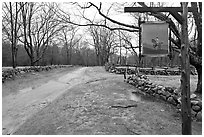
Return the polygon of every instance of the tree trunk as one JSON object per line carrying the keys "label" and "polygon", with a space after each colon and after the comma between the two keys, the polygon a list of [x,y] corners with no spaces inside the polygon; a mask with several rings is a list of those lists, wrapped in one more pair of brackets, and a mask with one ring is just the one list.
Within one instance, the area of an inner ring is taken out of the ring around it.
{"label": "tree trunk", "polygon": [[15,50],[16,44],[15,46],[16,42],[16,39],[14,37],[14,26],[13,22],[12,7],[11,2],[9,2],[10,9],[9,13],[10,11],[10,15],[11,21],[10,20],[11,30],[11,42],[12,56],[12,64],[13,68],[16,68],[16,59],[15,56],[16,58],[15,54]]}
{"label": "tree trunk", "polygon": [[[37,59],[40,57],[38,49],[36,55],[37,55]],[[36,63],[38,67],[40,65],[40,61],[38,61]]]}
{"label": "tree trunk", "polygon": [[31,66],[34,66],[35,64],[33,55],[32,57],[31,55],[30,60]]}
{"label": "tree trunk", "polygon": [[17,51],[18,49],[16,44],[15,46],[14,59],[14,66],[17,67]]}
{"label": "tree trunk", "polygon": [[197,87],[195,92],[201,94],[202,94],[202,66],[197,66],[196,69],[198,74],[198,78]]}
{"label": "tree trunk", "polygon": [[106,57],[105,61],[103,65],[104,65],[109,62],[109,57],[110,56]]}
{"label": "tree trunk", "polygon": [[17,58],[17,55],[15,49],[15,47],[12,41],[12,67],[15,68],[16,68],[17,62],[16,64],[17,59],[16,61]]}
{"label": "tree trunk", "polygon": [[72,63],[72,48],[70,46],[70,48],[69,52],[70,50],[69,55],[69,65],[73,64]]}
{"label": "tree trunk", "polygon": [[68,49],[66,53],[67,57],[67,65],[69,65],[69,54]]}
{"label": "tree trunk", "polygon": [[12,65],[13,63],[12,67],[15,68],[16,68],[16,60],[15,55],[12,55]]}
{"label": "tree trunk", "polygon": [[99,56],[100,55],[96,53],[96,62],[99,67],[100,63],[99,64],[100,61]]}

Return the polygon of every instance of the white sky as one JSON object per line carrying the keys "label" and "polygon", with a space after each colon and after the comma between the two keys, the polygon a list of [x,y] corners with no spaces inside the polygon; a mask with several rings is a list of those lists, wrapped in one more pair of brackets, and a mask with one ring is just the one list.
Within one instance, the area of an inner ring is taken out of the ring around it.
{"label": "white sky", "polygon": [[[133,24],[134,22],[133,17],[129,16],[129,14],[125,13],[124,14],[124,10],[121,6],[121,10],[119,10],[123,13],[119,13],[114,10],[111,7],[111,9],[108,16],[113,19],[123,23],[129,24]],[[75,15],[79,15],[81,14],[79,13],[84,11],[81,9],[78,10],[76,7],[77,6],[70,6],[70,4],[62,3],[61,2],[61,7],[66,11],[72,14],[73,16],[73,18],[71,19],[75,18],[75,19],[77,22],[77,18],[79,22],[79,18],[75,17],[74,16]],[[97,10],[93,7],[90,8],[85,10],[85,15],[88,19],[92,20],[95,19],[93,20],[98,20],[105,19],[99,15]],[[102,3],[102,11],[105,15],[106,13],[108,8],[110,7],[111,3],[103,2]],[[99,5],[98,1],[97,3],[94,4]],[[81,3],[79,4],[83,6],[83,3]],[[86,23],[81,20],[82,22],[80,23]]]}

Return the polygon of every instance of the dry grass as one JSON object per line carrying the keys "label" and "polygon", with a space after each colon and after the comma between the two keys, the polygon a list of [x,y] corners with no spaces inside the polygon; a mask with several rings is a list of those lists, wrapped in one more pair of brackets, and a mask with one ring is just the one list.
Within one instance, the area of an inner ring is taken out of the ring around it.
{"label": "dry grass", "polygon": [[[180,75],[178,76],[170,76],[154,75],[148,75],[148,77],[152,83],[154,83],[160,85],[174,87],[179,88],[180,86],[180,80],[181,76]],[[197,80],[198,82],[197,78],[197,75],[191,75],[190,78],[190,86],[191,92],[193,92],[196,90]]]}

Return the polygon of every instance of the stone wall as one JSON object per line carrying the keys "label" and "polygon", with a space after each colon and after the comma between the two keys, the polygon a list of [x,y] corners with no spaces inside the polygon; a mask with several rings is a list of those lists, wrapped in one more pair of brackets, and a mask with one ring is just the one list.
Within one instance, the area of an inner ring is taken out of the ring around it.
{"label": "stone wall", "polygon": [[[181,71],[179,70],[161,69],[163,70],[146,69],[141,68],[140,70],[139,68],[139,72],[146,75],[180,75]],[[118,67],[108,64],[106,64],[105,67],[106,71],[108,71],[112,73],[120,74],[124,74],[126,70],[126,68],[122,68]],[[127,68],[127,74],[135,74],[135,70],[133,69]],[[196,75],[198,74],[194,71],[196,70],[191,70],[191,75]]]}
{"label": "stone wall", "polygon": [[[175,87],[166,87],[161,85],[157,85],[150,82],[146,75],[139,73],[139,74],[128,77],[127,82],[128,83],[138,88],[140,93],[146,95],[150,95],[156,98],[157,98],[161,99],[177,107],[178,111],[181,111],[181,93],[178,88],[177,90]],[[190,99],[191,101],[191,111],[192,119],[199,121],[202,121],[202,100],[201,100],[194,94],[192,94]],[[108,66],[107,68],[106,66],[106,71],[108,71],[112,73],[122,74],[126,71],[124,69],[122,70],[112,66]],[[129,71],[130,74],[134,72],[130,71]],[[169,74],[171,74],[170,72]]]}
{"label": "stone wall", "polygon": [[[141,76],[132,76],[128,77],[127,82],[128,83],[134,86],[140,90],[140,92],[141,92],[146,95],[150,95],[157,98],[161,99],[177,107],[180,112],[181,110],[181,93],[178,89],[171,87],[166,87],[161,85],[157,85],[150,82],[149,82],[148,78],[144,75],[139,75]],[[191,114],[193,119],[198,119],[196,120],[201,121],[202,119],[202,102],[200,99],[199,100],[195,94],[192,94],[191,97]]]}
{"label": "stone wall", "polygon": [[36,66],[26,67],[11,69],[2,70],[2,82],[4,83],[6,80],[14,78],[14,77],[20,75],[18,74],[22,74],[30,72],[34,72],[47,71],[58,68],[67,67],[72,67],[72,65],[53,65],[49,66]]}

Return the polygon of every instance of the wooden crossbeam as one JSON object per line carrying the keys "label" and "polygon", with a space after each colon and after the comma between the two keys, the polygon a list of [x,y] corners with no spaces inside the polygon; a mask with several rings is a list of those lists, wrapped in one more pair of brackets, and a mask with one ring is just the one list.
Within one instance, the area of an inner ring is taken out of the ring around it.
{"label": "wooden crossbeam", "polygon": [[[140,13],[147,12],[153,12],[151,11],[156,12],[181,12],[183,11],[182,7],[125,7],[124,10],[124,12],[142,12]],[[192,12],[193,9],[190,7],[188,7],[188,11],[191,12]]]}
{"label": "wooden crossbeam", "polygon": [[182,17],[178,12],[172,11],[170,13],[180,24],[184,23],[182,21]]}
{"label": "wooden crossbeam", "polygon": [[139,46],[135,47],[123,47],[126,49],[139,48]]}
{"label": "wooden crossbeam", "polygon": [[[158,13],[156,12],[169,12],[181,25],[182,23],[182,16],[177,12],[182,12],[183,8],[182,10],[182,7],[125,7],[124,10],[124,12],[139,12],[141,13],[146,12],[150,12],[156,14]],[[157,18],[159,18],[159,19],[164,21],[165,19],[170,25],[170,27],[172,31],[175,35],[176,37],[180,39],[180,35],[178,31],[175,29],[175,25],[171,23],[173,22],[171,21],[169,21],[167,17],[162,18],[164,17],[158,15]],[[193,10],[192,9],[190,6],[188,9],[189,12]]]}

